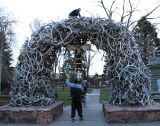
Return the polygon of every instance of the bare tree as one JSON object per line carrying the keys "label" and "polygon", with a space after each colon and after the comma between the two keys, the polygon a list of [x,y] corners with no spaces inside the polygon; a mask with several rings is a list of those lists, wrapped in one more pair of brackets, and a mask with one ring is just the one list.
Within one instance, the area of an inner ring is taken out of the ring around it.
{"label": "bare tree", "polygon": [[104,10],[108,18],[108,19],[112,19],[112,15],[116,9],[116,7],[113,11],[114,2],[115,4],[116,0],[113,0],[113,1],[109,9],[106,8],[103,0],[99,1],[101,4],[101,6]]}
{"label": "bare tree", "polygon": [[90,68],[92,65],[93,64],[92,61],[97,53],[99,51],[97,51],[93,53],[92,54],[90,50],[85,53],[86,54],[85,57],[85,61],[86,71],[86,75],[87,79],[89,76],[89,72]]}
{"label": "bare tree", "polygon": [[[123,0],[122,6],[122,10],[121,11],[117,10],[119,11],[115,11],[119,8],[116,5],[117,0],[113,0],[109,8],[109,10],[105,5],[105,4],[103,0],[99,0],[101,1],[97,1],[101,4],[100,5],[104,10],[106,14],[109,19],[113,19],[113,14],[116,14],[114,15],[118,14],[120,18],[120,19],[116,21],[123,23],[127,28],[129,28],[134,25],[134,24],[138,22],[139,18],[138,20],[132,19],[134,18],[134,14],[136,14],[136,12],[140,12],[140,10],[138,10],[138,7],[141,1],[142,0],[136,0],[138,1],[134,0],[135,1],[131,0]],[[151,15],[154,11],[158,9],[160,5],[158,5],[148,13],[146,14],[145,15],[146,18]],[[143,14],[140,18],[144,16]]]}
{"label": "bare tree", "polygon": [[[140,21],[142,20],[140,19],[156,19],[157,17],[152,18],[150,17],[152,13],[156,11],[159,7],[160,6],[159,4],[154,8],[150,10],[150,11],[145,14],[141,13],[144,15],[142,15],[136,19],[135,17],[138,11],[139,15],[141,11],[141,10],[138,9],[140,4],[143,1],[141,0],[123,0],[121,4],[116,5],[116,1],[117,3],[120,1],[116,0],[112,0],[112,2],[110,6],[108,8],[110,9],[107,9],[103,0],[100,0],[99,3],[100,3],[102,8],[103,8],[106,14],[109,19],[113,19],[113,12],[115,16],[117,14],[118,14],[120,18],[121,19],[116,18],[116,21],[120,22],[126,26],[128,28],[132,30],[132,31],[135,35],[136,36],[135,28],[136,29],[140,26],[138,26]],[[142,40],[141,43],[138,43],[140,48],[142,48],[141,44],[142,46],[143,44],[143,47],[147,52],[150,47],[149,45],[145,44],[142,43],[146,43],[150,41],[151,40],[147,37],[145,37],[140,40]],[[143,59],[147,59],[146,53],[142,53],[141,56],[145,58]],[[115,10],[121,7],[122,5],[122,8],[120,10],[116,11]],[[117,6],[119,7],[116,7]]]}
{"label": "bare tree", "polygon": [[5,14],[5,9],[4,8],[0,8],[0,31],[4,31],[6,36],[6,42],[10,45],[14,45],[15,39],[15,34],[13,30],[14,28],[12,27],[16,24],[16,20],[10,15],[12,14],[6,13]]}

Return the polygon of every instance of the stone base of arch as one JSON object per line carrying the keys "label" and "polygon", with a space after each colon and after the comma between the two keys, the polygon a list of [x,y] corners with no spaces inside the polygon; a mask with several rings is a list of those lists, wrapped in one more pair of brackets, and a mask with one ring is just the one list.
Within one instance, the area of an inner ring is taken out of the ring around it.
{"label": "stone base of arch", "polygon": [[102,106],[105,117],[107,122],[110,123],[120,123],[137,122],[147,122],[160,121],[160,104],[157,103],[153,105],[145,106],[115,106],[109,105],[105,103],[103,103]]}
{"label": "stone base of arch", "polygon": [[59,101],[54,104],[49,106],[41,107],[14,107],[4,106],[0,107],[0,123],[25,123],[42,124],[47,124],[51,122],[57,118],[63,111],[63,102],[61,101]]}

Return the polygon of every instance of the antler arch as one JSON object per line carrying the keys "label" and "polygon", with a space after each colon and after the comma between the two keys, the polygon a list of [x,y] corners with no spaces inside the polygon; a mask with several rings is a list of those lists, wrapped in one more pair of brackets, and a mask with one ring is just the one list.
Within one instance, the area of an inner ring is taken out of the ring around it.
{"label": "antler arch", "polygon": [[147,105],[152,104],[152,100],[150,96],[151,89],[150,86],[150,80],[149,71],[142,61],[139,50],[138,46],[132,34],[129,30],[119,23],[116,23],[112,20],[100,18],[83,17],[79,18],[75,18],[66,20],[59,22],[52,22],[48,24],[41,27],[40,30],[32,34],[31,40],[26,43],[19,57],[19,60],[16,69],[16,75],[14,81],[11,86],[11,97],[10,106],[45,106],[53,104],[57,101],[53,94],[54,91],[51,85],[53,83],[51,78],[50,78],[52,67],[56,59],[56,56],[59,51],[61,51],[61,47],[66,47],[69,45],[84,45],[89,41],[97,47],[97,49],[101,49],[105,51],[108,57],[107,67],[109,85],[111,86],[111,93],[109,103],[113,105],[129,105],[133,104],[142,105]]}

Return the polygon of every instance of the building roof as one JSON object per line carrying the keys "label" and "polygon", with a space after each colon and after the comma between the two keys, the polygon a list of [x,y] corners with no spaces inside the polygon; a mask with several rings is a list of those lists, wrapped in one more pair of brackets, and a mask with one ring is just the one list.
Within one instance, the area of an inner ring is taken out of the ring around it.
{"label": "building roof", "polygon": [[156,57],[152,59],[151,59],[147,65],[149,66],[156,65],[160,65],[160,57]]}

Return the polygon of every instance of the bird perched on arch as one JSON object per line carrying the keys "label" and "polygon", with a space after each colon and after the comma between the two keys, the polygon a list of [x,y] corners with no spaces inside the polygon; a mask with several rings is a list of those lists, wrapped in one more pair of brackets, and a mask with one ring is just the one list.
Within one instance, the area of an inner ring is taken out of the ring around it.
{"label": "bird perched on arch", "polygon": [[80,13],[81,9],[79,8],[77,9],[76,9],[69,13],[69,18],[72,18],[81,17]]}

